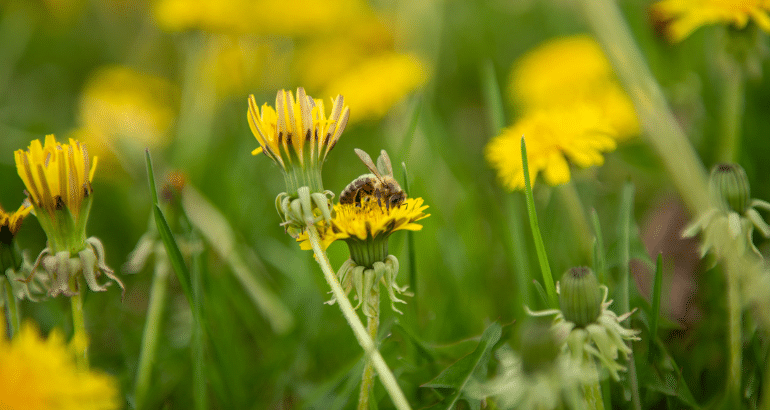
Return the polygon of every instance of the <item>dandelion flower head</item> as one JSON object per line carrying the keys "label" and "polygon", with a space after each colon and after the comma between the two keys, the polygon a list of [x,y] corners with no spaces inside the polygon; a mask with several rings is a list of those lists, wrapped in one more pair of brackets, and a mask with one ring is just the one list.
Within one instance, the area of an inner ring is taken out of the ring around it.
{"label": "dandelion flower head", "polygon": [[524,176],[521,158],[521,139],[524,135],[527,146],[528,162],[530,178],[533,184],[540,172],[549,185],[558,185],[567,183],[570,179],[570,163],[582,168],[603,164],[603,153],[616,149],[615,130],[602,119],[603,115],[596,107],[581,106],[567,109],[560,108],[535,111],[525,116],[488,143],[485,150],[486,159],[496,169],[501,183],[510,190],[524,189]]}
{"label": "dandelion flower head", "polygon": [[92,164],[85,146],[70,138],[69,144],[62,144],[56,141],[53,133],[46,136],[44,145],[38,140],[33,140],[27,150],[17,150],[14,155],[18,173],[26,186],[29,199],[35,208],[36,212],[45,211],[51,214],[65,207],[77,220],[84,200],[92,194],[91,184],[97,163],[95,156]]}
{"label": "dandelion flower head", "polygon": [[770,1],[766,0],[662,0],[652,5],[651,11],[655,19],[661,21],[665,24],[666,34],[673,42],[680,42],[699,28],[706,25],[723,23],[742,30],[752,21],[765,32],[770,32]]}
{"label": "dandelion flower head", "polygon": [[25,203],[23,203],[16,212],[6,212],[0,205],[0,243],[9,244],[12,239],[18,232],[24,219],[31,211],[32,207]]}
{"label": "dandelion flower head", "polygon": [[[362,242],[369,240],[384,238],[396,231],[401,230],[417,231],[422,229],[422,225],[417,222],[431,215],[424,212],[428,207],[422,198],[408,198],[399,206],[387,208],[373,200],[364,203],[360,205],[352,204],[337,204],[334,208],[336,215],[326,230],[321,233],[322,245],[324,249],[337,240],[355,241]],[[311,245],[305,232],[298,239],[302,250],[311,250]]]}
{"label": "dandelion flower head", "polygon": [[76,366],[74,352],[67,346],[61,333],[57,331],[51,332],[47,338],[41,338],[33,323],[24,323],[20,332],[11,342],[5,339],[4,332],[0,334],[0,409],[9,410],[107,410],[120,408],[117,384],[113,377],[94,371],[79,371]]}

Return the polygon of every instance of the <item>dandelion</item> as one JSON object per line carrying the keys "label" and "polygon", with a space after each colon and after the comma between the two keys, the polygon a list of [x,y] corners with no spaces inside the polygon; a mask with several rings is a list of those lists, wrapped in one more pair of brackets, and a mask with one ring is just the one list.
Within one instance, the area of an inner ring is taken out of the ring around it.
{"label": "dandelion", "polygon": [[8,298],[24,298],[35,300],[31,293],[42,293],[46,287],[45,279],[39,275],[34,275],[29,279],[24,272],[30,270],[29,262],[19,249],[14,240],[24,220],[33,209],[26,201],[14,212],[6,212],[0,205],[0,290],[3,286],[3,277],[7,280],[11,290],[10,295],[0,291],[0,307],[6,302],[14,304],[15,300],[4,300]]}
{"label": "dandelion", "polygon": [[765,32],[770,32],[770,3],[766,0],[662,0],[652,5],[651,12],[656,20],[663,22],[668,37],[674,42],[681,42],[700,27],[713,24],[722,24],[729,25],[737,29],[745,29],[751,21]]}
{"label": "dandelion", "polygon": [[[563,276],[558,290],[560,310],[554,309],[529,313],[533,316],[546,316],[555,315],[552,327],[557,336],[564,339],[573,359],[585,364],[596,358],[609,372],[613,379],[619,380],[619,371],[626,371],[625,367],[617,362],[619,352],[627,359],[632,351],[625,341],[640,340],[637,335],[639,331],[625,328],[621,325],[634,311],[618,316],[608,308],[614,302],[608,299],[608,287],[599,285],[595,275],[588,267],[577,267],[569,270]],[[603,292],[603,297],[600,297],[600,288]]]}
{"label": "dandelion", "polygon": [[523,324],[520,333],[520,345],[518,353],[506,345],[498,349],[495,354],[499,362],[497,375],[488,381],[472,380],[467,391],[472,398],[483,399],[492,396],[500,409],[529,409],[533,410],[571,408],[581,408],[582,388],[598,381],[595,370],[561,352],[562,343],[549,325],[539,320],[530,319]]}
{"label": "dandelion", "polygon": [[530,178],[534,182],[541,171],[548,185],[561,185],[570,181],[570,163],[582,168],[604,164],[603,153],[616,149],[615,131],[604,119],[603,114],[594,107],[582,106],[566,109],[551,109],[536,111],[525,116],[488,143],[485,150],[486,160],[496,169],[501,183],[510,190],[524,189],[524,177],[521,159],[521,136],[526,138]]}
{"label": "dandelion", "polygon": [[331,220],[330,199],[334,194],[330,191],[324,191],[321,176],[321,169],[327,155],[339,139],[347,123],[349,116],[349,107],[345,106],[343,97],[339,95],[333,100],[331,112],[327,119],[322,99],[315,100],[306,94],[303,88],[298,88],[296,97],[290,92],[281,89],[277,94],[275,109],[265,103],[259,111],[254,95],[249,96],[248,121],[252,132],[261,146],[252,152],[254,156],[263,153],[275,162],[283,171],[287,191],[279,195],[276,200],[276,207],[288,232],[294,237],[303,230],[308,220],[316,222]]}
{"label": "dandelion", "polygon": [[11,341],[6,340],[4,331],[0,333],[0,408],[7,410],[108,410],[120,408],[119,395],[116,379],[104,373],[93,371],[85,372],[77,369],[72,348],[67,346],[61,333],[55,329],[47,338],[41,338],[35,326],[28,322],[23,325],[19,334]]}
{"label": "dandelion", "polygon": [[70,138],[69,144],[58,143],[52,134],[46,136],[45,145],[34,139],[27,150],[16,150],[15,155],[17,170],[27,189],[28,200],[33,206],[33,212],[48,237],[47,247],[39,254],[35,266],[42,266],[51,280],[50,296],[55,296],[61,293],[70,296],[79,293],[78,279],[82,276],[92,291],[105,291],[107,286],[98,284],[97,277],[102,273],[123,287],[122,283],[106,265],[103,245],[97,237],[86,238],[86,227],[92,201],[92,181],[98,159],[91,163],[85,146]]}
{"label": "dandelion", "polygon": [[[511,71],[510,92],[513,102],[525,114],[543,109],[591,106],[603,116],[603,120],[613,128],[613,139],[622,140],[639,134],[640,126],[632,101],[619,84],[610,63],[599,44],[587,34],[553,39],[528,52],[515,63]],[[561,64],[552,64],[557,60]]]}

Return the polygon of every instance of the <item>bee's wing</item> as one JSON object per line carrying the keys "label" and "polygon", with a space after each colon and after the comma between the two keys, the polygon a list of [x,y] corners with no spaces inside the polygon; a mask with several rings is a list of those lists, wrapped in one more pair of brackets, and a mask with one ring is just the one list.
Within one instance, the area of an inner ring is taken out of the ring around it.
{"label": "bee's wing", "polygon": [[391,162],[387,153],[385,150],[381,150],[381,153],[377,161],[377,167],[382,175],[388,175],[393,177],[393,171]]}
{"label": "bee's wing", "polygon": [[376,175],[379,179],[383,179],[382,178],[381,174],[369,155],[361,149],[355,148],[355,152],[362,161],[370,171]]}

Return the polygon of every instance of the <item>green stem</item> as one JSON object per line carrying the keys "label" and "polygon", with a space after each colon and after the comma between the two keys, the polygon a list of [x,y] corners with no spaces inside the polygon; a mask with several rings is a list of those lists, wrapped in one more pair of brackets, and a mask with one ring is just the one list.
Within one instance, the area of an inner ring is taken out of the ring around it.
{"label": "green stem", "polygon": [[741,319],[742,313],[739,285],[734,275],[736,272],[729,272],[726,278],[727,284],[728,322],[728,338],[729,362],[727,386],[728,402],[733,408],[739,408],[741,401],[741,391],[742,339]]}
{"label": "green stem", "polygon": [[17,305],[17,301],[13,292],[11,283],[7,279],[2,281],[2,285],[4,286],[6,294],[6,301],[10,326],[10,330],[11,332],[10,337],[12,338],[16,335],[20,328],[20,319]]}
{"label": "green stem", "polygon": [[161,327],[161,323],[167,295],[168,277],[170,267],[166,261],[158,261],[155,268],[151,287],[148,310],[142,338],[142,344],[136,379],[134,398],[137,410],[145,407],[146,396],[150,385],[152,366],[154,362],[158,344],[158,337]]}
{"label": "green stem", "polygon": [[661,158],[667,170],[684,201],[692,212],[697,215],[706,211],[709,207],[706,172],[695,151],[682,131],[670,110],[658,83],[652,75],[622,16],[615,0],[582,0],[587,21],[604,47],[606,53],[634,103],[639,119],[648,140]]}
{"label": "green stem", "polygon": [[722,104],[722,121],[721,138],[719,138],[718,157],[719,161],[728,163],[737,162],[741,140],[741,120],[743,116],[745,99],[745,77],[737,63],[729,56],[724,56],[721,62],[724,88],[721,100]]}
{"label": "green stem", "polygon": [[332,268],[327,255],[320,245],[320,238],[317,230],[312,221],[307,221],[307,233],[314,252],[327,282],[330,286],[334,297],[359,343],[376,370],[381,381],[397,409],[402,410],[412,409],[407,401],[392,372],[387,365],[380,353],[376,348],[372,339],[367,332],[342,288]]}
{"label": "green stem", "polygon": [[549,300],[549,306],[552,308],[558,308],[558,300],[550,267],[538,223],[531,185],[530,180],[528,163],[525,140],[522,136],[521,143],[521,150],[523,170],[525,182],[525,191],[528,213],[535,246],[543,277],[546,290]]}
{"label": "green stem", "polygon": [[75,342],[75,349],[77,349],[76,358],[76,363],[79,370],[88,372],[89,368],[87,331],[86,333],[83,304],[83,295],[84,291],[81,279],[76,279],[76,293],[70,297],[73,323],[73,339]]}
{"label": "green stem", "polygon": [[590,235],[591,229],[588,223],[583,205],[574,183],[571,179],[567,184],[562,185],[557,188],[560,197],[574,227],[579,240],[579,245],[581,249],[582,255],[586,262],[592,259],[592,240]]}
{"label": "green stem", "polygon": [[195,410],[204,410],[209,408],[208,403],[208,399],[205,356],[205,326],[203,312],[203,284],[202,282],[203,270],[202,254],[199,252],[192,256],[191,271],[190,269],[194,303],[190,308],[198,313],[193,316],[196,318],[192,333],[192,341],[193,375],[193,401]]}
{"label": "green stem", "polygon": [[[367,360],[365,366],[363,373],[358,405],[358,410],[369,410],[369,398],[374,385],[374,368],[371,360]],[[368,317],[367,329],[370,338],[376,341],[379,324],[379,285],[376,283],[377,289],[372,291],[376,294],[376,309],[374,309],[374,316]]]}

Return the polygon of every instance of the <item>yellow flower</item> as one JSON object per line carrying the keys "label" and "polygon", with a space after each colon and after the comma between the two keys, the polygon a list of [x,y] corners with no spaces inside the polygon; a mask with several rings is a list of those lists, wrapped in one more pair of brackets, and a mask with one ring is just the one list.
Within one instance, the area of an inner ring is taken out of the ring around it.
{"label": "yellow flower", "polygon": [[614,150],[616,146],[614,129],[609,125],[601,112],[593,106],[578,106],[565,109],[552,109],[535,111],[527,115],[489,142],[485,150],[485,155],[490,164],[497,169],[498,175],[504,186],[511,190],[523,189],[524,183],[520,141],[523,135],[526,139],[530,178],[533,184],[538,174],[542,171],[547,184],[556,185],[567,183],[570,178],[569,163],[583,168],[604,163],[602,153]]}
{"label": "yellow flower", "polygon": [[366,5],[360,0],[337,0],[320,2],[312,0],[293,0],[282,2],[263,0],[161,0],[156,3],[154,11],[156,21],[161,28],[171,31],[179,31],[199,29],[207,31],[238,34],[281,35],[315,35],[337,29],[355,18]]}
{"label": "yellow flower", "polygon": [[3,244],[9,245],[14,236],[18,233],[24,218],[29,214],[32,209],[32,207],[25,203],[23,203],[16,212],[7,213],[0,205],[0,243]]}
{"label": "yellow flower", "polygon": [[[422,224],[415,223],[431,215],[424,212],[428,207],[422,198],[407,198],[400,206],[388,208],[379,205],[376,201],[369,201],[360,206],[353,204],[336,204],[334,208],[336,215],[332,220],[330,226],[321,234],[323,249],[327,248],[331,243],[337,240],[344,240],[348,242],[361,242],[384,239],[394,232],[400,230],[406,230],[417,231],[422,229]],[[306,233],[303,233],[298,239],[301,249],[310,250],[311,246]]]}
{"label": "yellow flower", "polygon": [[77,370],[72,350],[67,346],[61,333],[55,330],[45,339],[40,337],[33,323],[26,322],[19,333],[11,342],[5,339],[5,332],[0,332],[0,408],[7,410],[101,410],[119,409],[120,405],[116,380],[112,376],[94,371],[83,372]]}
{"label": "yellow flower", "polygon": [[368,57],[342,74],[336,75],[334,80],[327,85],[326,90],[337,90],[346,96],[349,103],[356,107],[355,114],[350,118],[353,122],[381,118],[397,103],[410,93],[424,84],[428,77],[425,65],[420,58],[412,54],[404,54],[392,51]]}
{"label": "yellow flower", "polygon": [[598,43],[588,35],[575,35],[551,40],[524,55],[514,65],[511,75],[510,91],[514,104],[525,113],[537,110],[578,105],[592,105],[606,117],[607,121],[615,130],[614,136],[619,139],[627,138],[638,134],[640,128],[634,107],[629,97],[622,89],[616,79],[609,61]]}
{"label": "yellow flower", "polygon": [[29,198],[37,213],[46,212],[53,216],[54,212],[66,208],[77,220],[82,212],[87,212],[87,207],[83,207],[85,200],[90,197],[92,190],[91,184],[98,159],[95,157],[92,166],[85,146],[74,140],[70,139],[68,144],[62,144],[56,141],[53,134],[48,134],[45,140],[45,145],[41,144],[39,140],[33,140],[27,150],[18,150],[14,153],[18,173],[27,188]]}
{"label": "yellow flower", "polygon": [[298,188],[309,185],[311,192],[322,192],[321,168],[327,154],[336,144],[348,121],[350,110],[344,103],[343,97],[339,95],[334,99],[330,115],[327,119],[323,101],[306,95],[303,88],[299,88],[296,97],[289,91],[279,90],[276,99],[276,110],[265,103],[259,111],[254,95],[250,95],[248,100],[249,106],[247,115],[250,129],[261,146],[252,152],[254,156],[262,152],[283,168],[289,196],[296,196]]}
{"label": "yellow flower", "polygon": [[113,150],[120,150],[121,145],[116,146],[115,142],[134,147],[162,147],[170,143],[169,132],[176,116],[175,99],[177,91],[168,80],[151,75],[137,72],[127,67],[115,66],[107,66],[97,71],[85,86],[80,103],[80,121],[83,127],[103,140],[106,145],[111,146]]}
{"label": "yellow flower", "polygon": [[720,23],[728,24],[740,29],[745,28],[751,20],[765,32],[770,32],[770,0],[662,0],[652,5],[652,12],[656,19],[665,23],[667,36],[674,42],[682,41],[700,27],[711,24]]}

